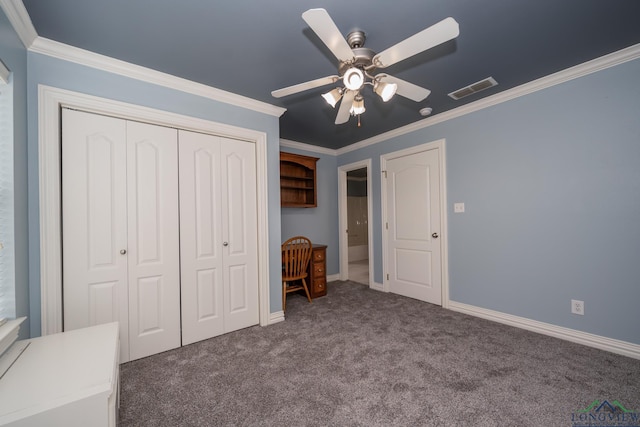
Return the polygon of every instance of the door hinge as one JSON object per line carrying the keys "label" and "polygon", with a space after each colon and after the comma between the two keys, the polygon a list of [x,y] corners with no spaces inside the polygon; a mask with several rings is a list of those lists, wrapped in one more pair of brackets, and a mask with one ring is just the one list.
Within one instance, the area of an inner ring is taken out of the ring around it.
{"label": "door hinge", "polygon": [[387,272],[386,279],[389,280],[389,275]]}
{"label": "door hinge", "polygon": [[387,178],[387,171],[381,171],[384,175],[385,178]]}
{"label": "door hinge", "polygon": [[385,227],[388,231],[388,222],[385,223]]}

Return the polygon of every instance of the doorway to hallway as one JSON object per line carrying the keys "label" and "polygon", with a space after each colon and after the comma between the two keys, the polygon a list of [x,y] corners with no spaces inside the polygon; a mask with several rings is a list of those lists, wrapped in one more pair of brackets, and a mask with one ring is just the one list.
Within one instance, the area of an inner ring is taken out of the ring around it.
{"label": "doorway to hallway", "polygon": [[370,197],[371,191],[370,171],[371,159],[343,166],[339,168],[339,201],[340,223],[340,280],[347,280],[370,285],[372,277],[371,235],[372,231],[370,223],[371,213],[371,201]]}

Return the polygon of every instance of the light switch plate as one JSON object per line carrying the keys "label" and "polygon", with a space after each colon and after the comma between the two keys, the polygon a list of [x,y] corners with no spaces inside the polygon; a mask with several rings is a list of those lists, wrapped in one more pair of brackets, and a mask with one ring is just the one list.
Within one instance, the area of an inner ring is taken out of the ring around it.
{"label": "light switch plate", "polygon": [[454,213],[464,213],[465,211],[465,207],[464,203],[454,203]]}

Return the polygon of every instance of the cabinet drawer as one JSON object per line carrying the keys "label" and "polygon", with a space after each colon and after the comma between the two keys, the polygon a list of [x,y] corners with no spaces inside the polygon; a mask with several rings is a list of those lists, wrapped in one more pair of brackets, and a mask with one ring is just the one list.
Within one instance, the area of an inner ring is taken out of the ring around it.
{"label": "cabinet drawer", "polygon": [[319,263],[314,263],[313,266],[313,273],[312,273],[314,278],[324,278],[326,275],[326,270],[324,261]]}
{"label": "cabinet drawer", "polygon": [[323,250],[319,251],[313,251],[313,255],[312,260],[314,262],[320,261],[324,261],[325,259],[325,251]]}
{"label": "cabinet drawer", "polygon": [[318,278],[313,280],[313,292],[311,293],[318,295],[324,295],[326,291],[326,279],[324,278]]}

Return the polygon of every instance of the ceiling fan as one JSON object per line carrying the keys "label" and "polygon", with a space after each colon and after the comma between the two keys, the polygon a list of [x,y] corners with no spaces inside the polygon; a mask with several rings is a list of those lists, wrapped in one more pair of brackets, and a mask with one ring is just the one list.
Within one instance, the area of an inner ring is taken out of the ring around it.
{"label": "ceiling fan", "polygon": [[346,123],[351,115],[358,116],[365,111],[364,100],[360,92],[366,85],[371,85],[374,90],[386,103],[395,93],[417,102],[421,101],[431,94],[429,90],[384,73],[372,74],[377,70],[393,65],[408,58],[459,36],[459,25],[451,16],[377,54],[370,49],[364,48],[365,36],[364,32],[359,30],[353,31],[345,39],[326,10],[321,8],[308,10],[301,15],[305,21],[339,61],[338,74],[317,79],[272,91],[272,96],[279,98],[341,81],[345,87],[338,87],[322,95],[333,108],[342,99],[334,124]]}

